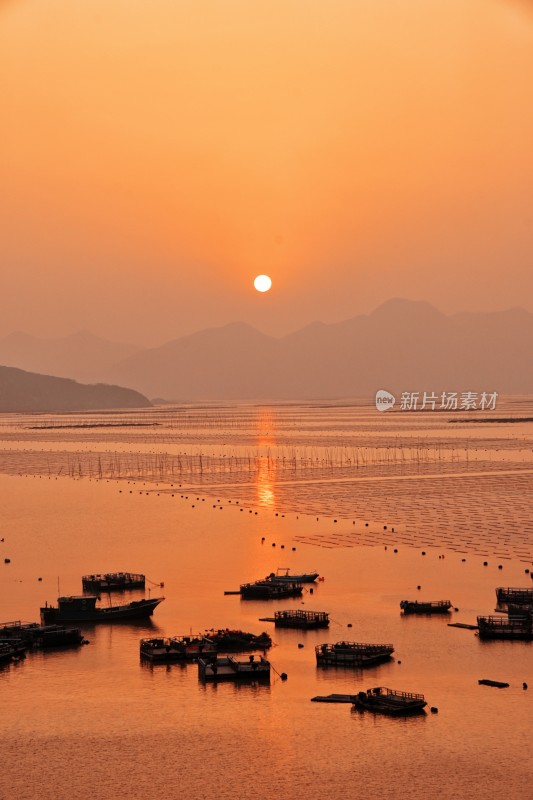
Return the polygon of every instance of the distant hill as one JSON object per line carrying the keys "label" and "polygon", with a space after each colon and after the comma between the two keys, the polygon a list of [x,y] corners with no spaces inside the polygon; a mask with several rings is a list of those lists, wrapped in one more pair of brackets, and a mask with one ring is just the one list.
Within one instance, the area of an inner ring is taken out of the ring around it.
{"label": "distant hill", "polygon": [[62,338],[41,338],[22,332],[15,332],[0,340],[0,364],[11,366],[37,373],[71,378],[88,383],[97,382],[113,364],[140,352],[141,348],[135,345],[110,341],[99,337],[87,331],[81,331]]}
{"label": "distant hill", "polygon": [[106,374],[107,379],[134,387],[151,397],[158,396],[180,401],[197,400],[290,400],[372,396],[380,387],[395,392],[403,391],[533,393],[533,372],[530,368],[533,349],[533,314],[521,309],[490,313],[465,313],[445,315],[427,303],[393,299],[385,303],[369,315],[360,315],[336,324],[314,323],[281,339],[268,336],[243,323],[235,323],[219,328],[208,329],[135,354],[114,365]]}
{"label": "distant hill", "polygon": [[27,372],[16,368],[0,366],[0,412],[38,412],[75,411],[116,408],[139,408],[151,405],[147,398],[133,390],[107,384],[83,385],[72,380]]}

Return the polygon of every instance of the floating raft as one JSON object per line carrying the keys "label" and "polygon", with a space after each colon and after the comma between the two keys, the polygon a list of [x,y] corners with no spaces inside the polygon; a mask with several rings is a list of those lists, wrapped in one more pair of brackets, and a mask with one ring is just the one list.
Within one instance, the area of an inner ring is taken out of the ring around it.
{"label": "floating raft", "polygon": [[430,601],[417,601],[401,600],[400,606],[404,614],[444,614],[449,613],[452,607],[452,603],[448,600]]}
{"label": "floating raft", "polygon": [[77,647],[85,641],[80,629],[53,624],[47,625],[40,625],[36,623],[26,623],[19,621],[4,623],[0,623],[0,639],[6,641],[17,642],[19,651],[27,649],[43,649],[67,647]]}
{"label": "floating raft", "polygon": [[126,572],[86,575],[82,577],[82,586],[84,591],[108,592],[117,591],[117,592],[136,589],[145,589],[145,575],[141,574]]}
{"label": "floating raft", "polygon": [[205,655],[216,655],[216,646],[208,642],[205,638],[198,636],[176,636],[172,637],[147,638],[140,641],[140,657],[155,663],[169,663],[179,661],[194,660]]}
{"label": "floating raft", "polygon": [[296,610],[276,611],[273,620],[276,627],[285,628],[312,629],[327,628],[329,625],[329,614],[326,612],[303,610],[298,609]]}
{"label": "floating raft", "polygon": [[393,644],[373,644],[341,641],[334,644],[325,644],[317,645],[315,649],[317,666],[345,666],[361,668],[374,666],[389,660],[394,650]]}
{"label": "floating raft", "polygon": [[264,580],[253,583],[241,585],[240,590],[241,597],[244,599],[281,599],[289,597],[301,596],[303,589],[302,584],[284,581],[280,582],[269,580]]}
{"label": "floating raft", "polygon": [[333,703],[348,703],[353,704],[356,695],[342,694],[331,694],[327,696],[316,696],[311,699],[312,702]]}
{"label": "floating raft", "polygon": [[510,603],[517,605],[533,605],[533,587],[527,588],[498,587],[496,590],[496,595],[498,604],[503,605]]}
{"label": "floating raft", "polygon": [[359,692],[354,699],[354,708],[361,710],[368,710],[373,712],[396,716],[402,715],[413,714],[422,712],[427,703],[425,700],[424,695],[393,690],[385,687],[376,687],[363,692]]}
{"label": "floating raft", "polygon": [[238,661],[231,656],[226,657],[204,658],[199,658],[198,663],[198,675],[200,680],[205,681],[216,681],[253,682],[270,682],[270,662],[261,656],[257,660],[252,654],[247,661]]}
{"label": "floating raft", "polygon": [[477,617],[480,638],[488,640],[492,639],[515,640],[521,640],[528,641],[533,639],[533,622],[530,616],[518,617],[512,617],[488,616],[488,617]]}

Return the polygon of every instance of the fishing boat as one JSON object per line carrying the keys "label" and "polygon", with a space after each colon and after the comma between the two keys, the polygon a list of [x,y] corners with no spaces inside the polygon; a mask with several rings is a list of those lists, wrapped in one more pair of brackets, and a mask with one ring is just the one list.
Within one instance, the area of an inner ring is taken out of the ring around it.
{"label": "fishing boat", "polygon": [[122,591],[145,588],[145,575],[141,574],[126,572],[117,572],[111,573],[86,575],[82,577],[82,586],[84,591],[91,592],[103,592]]}
{"label": "fishing boat", "polygon": [[327,612],[296,609],[297,610],[276,611],[274,615],[274,622],[276,627],[283,628],[294,628],[307,630],[325,628],[329,627],[329,615]]}
{"label": "fishing boat", "polygon": [[247,584],[240,585],[240,594],[243,599],[281,599],[291,597],[301,596],[303,589],[302,585],[298,583],[288,582],[277,582],[270,580],[265,580]]}
{"label": "fishing boat", "polygon": [[257,635],[239,630],[222,629],[209,631],[205,635],[205,641],[213,645],[218,652],[241,652],[253,650],[264,650],[270,648],[272,645],[271,637],[265,632]]}
{"label": "fishing boat", "polygon": [[175,636],[171,637],[147,638],[140,641],[140,657],[156,663],[166,663],[180,661],[191,661],[203,656],[215,656],[217,651],[216,647],[202,636]]}
{"label": "fishing boat", "polygon": [[319,576],[318,572],[305,573],[292,575],[290,573],[290,568],[278,568],[276,573],[270,573],[266,579],[277,582],[309,583],[315,582]]}
{"label": "fishing boat", "polygon": [[489,640],[501,639],[506,640],[521,640],[528,641],[533,640],[533,623],[530,615],[511,617],[495,616],[477,617],[479,635],[480,639]]}
{"label": "fishing boat", "polygon": [[231,656],[225,657],[218,656],[212,659],[202,657],[198,661],[198,674],[201,681],[223,681],[246,682],[270,682],[270,662],[261,656],[256,658],[252,654],[247,661],[239,661]]}
{"label": "fishing boat", "polygon": [[97,596],[84,595],[82,596],[69,596],[59,597],[57,607],[46,605],[40,609],[42,625],[47,625],[62,622],[110,623],[117,621],[145,618],[152,615],[155,609],[164,599],[164,597],[138,600],[123,605],[96,607]]}
{"label": "fishing boat", "polygon": [[423,695],[419,694],[398,691],[383,687],[376,687],[365,691],[360,692],[354,697],[353,708],[361,710],[367,710],[379,713],[396,716],[419,713],[423,711],[427,703]]}
{"label": "fishing boat", "polygon": [[371,667],[390,660],[395,647],[391,644],[374,644],[355,642],[342,641],[332,644],[324,643],[315,647],[317,665],[325,667],[332,666],[346,666],[360,668]]}
{"label": "fishing boat", "polygon": [[430,601],[415,601],[401,600],[400,606],[404,614],[444,614],[449,613],[452,607],[452,603],[448,600]]}
{"label": "fishing boat", "polygon": [[533,587],[527,588],[512,588],[498,587],[496,589],[496,593],[498,605],[506,605],[510,603],[514,605],[533,605]]}

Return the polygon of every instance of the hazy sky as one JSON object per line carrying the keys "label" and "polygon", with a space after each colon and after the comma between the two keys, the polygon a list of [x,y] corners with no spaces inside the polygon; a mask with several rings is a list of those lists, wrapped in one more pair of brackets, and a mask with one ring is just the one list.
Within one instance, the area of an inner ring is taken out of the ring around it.
{"label": "hazy sky", "polygon": [[[0,0],[0,240],[1,302],[0,336],[18,328],[42,335],[61,335],[83,328],[118,339],[155,344],[202,327],[241,319],[280,335],[315,319],[335,321],[369,310],[393,295],[428,300],[445,311],[495,309],[518,305],[533,309],[533,3],[521,0],[124,0]],[[269,273],[275,283],[269,295],[257,295],[251,284],[258,272]]]}

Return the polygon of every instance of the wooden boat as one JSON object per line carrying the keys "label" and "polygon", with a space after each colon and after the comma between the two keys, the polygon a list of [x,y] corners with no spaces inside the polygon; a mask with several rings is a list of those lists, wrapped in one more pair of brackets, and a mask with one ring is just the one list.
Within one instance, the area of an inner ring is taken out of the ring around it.
{"label": "wooden boat", "polygon": [[84,591],[91,592],[103,592],[122,591],[145,588],[145,575],[126,572],[86,575],[82,577],[82,586]]}
{"label": "wooden boat", "polygon": [[450,612],[452,605],[449,600],[431,601],[415,601],[401,600],[400,606],[404,614],[445,614]]}
{"label": "wooden boat", "polygon": [[303,589],[301,584],[289,582],[275,582],[271,580],[265,580],[241,585],[240,590],[241,597],[244,599],[281,599],[291,597],[301,596]]}
{"label": "wooden boat", "polygon": [[510,603],[514,605],[533,605],[533,587],[527,588],[512,588],[498,587],[496,589],[496,593],[498,605],[506,605]]}
{"label": "wooden boat", "polygon": [[490,679],[479,679],[478,682],[479,685],[484,685],[492,687],[501,688],[507,688],[511,685],[506,682],[497,681]]}
{"label": "wooden boat", "polygon": [[499,639],[508,640],[521,640],[528,641],[533,639],[533,622],[530,616],[512,617],[494,616],[480,617],[477,618],[480,639],[489,640]]}
{"label": "wooden boat", "polygon": [[140,657],[156,663],[166,663],[180,661],[191,661],[203,656],[215,656],[217,651],[216,647],[201,636],[175,636],[164,638],[148,638],[140,640]]}
{"label": "wooden boat", "polygon": [[315,611],[296,609],[297,610],[276,611],[274,615],[274,622],[276,627],[283,628],[314,629],[325,628],[329,627],[329,614],[326,612]]}
{"label": "wooden boat", "polygon": [[265,632],[257,635],[239,630],[221,629],[219,630],[213,630],[205,634],[205,640],[214,646],[218,652],[241,652],[253,650],[264,650],[270,648],[272,645],[271,637]]}
{"label": "wooden boat", "polygon": [[46,606],[40,609],[41,615],[41,621],[43,625],[53,624],[59,622],[111,623],[117,621],[145,618],[152,615],[155,608],[164,598],[141,599],[124,605],[97,607],[96,603],[99,598],[95,596],[85,595],[83,596],[66,596],[58,598],[58,607]]}
{"label": "wooden boat", "polygon": [[374,644],[342,641],[334,644],[326,644],[317,645],[315,649],[317,666],[347,666],[361,668],[374,666],[389,660],[394,652],[393,644]]}
{"label": "wooden boat", "polygon": [[140,640],[140,656],[153,662],[164,662],[194,660],[200,657],[214,657],[217,653],[232,652],[243,652],[251,650],[264,650],[272,646],[271,637],[265,633],[258,635],[237,630],[224,629],[216,631],[203,634],[162,638],[149,638]]}
{"label": "wooden boat", "polygon": [[0,639],[8,640],[14,643],[19,643],[19,649],[23,651],[30,649],[43,649],[78,646],[84,643],[84,638],[79,628],[73,628],[55,624],[41,625],[34,623],[11,622],[0,625]]}
{"label": "wooden boat", "polygon": [[423,695],[419,694],[398,691],[383,687],[376,687],[365,691],[359,692],[354,698],[353,705],[355,709],[372,711],[378,713],[396,716],[418,713],[422,712],[427,703]]}
{"label": "wooden boat", "polygon": [[257,658],[251,655],[247,661],[238,661],[231,656],[225,657],[218,656],[212,659],[206,658],[199,658],[198,663],[198,672],[199,678],[203,681],[213,681],[258,682],[270,682],[270,662],[261,656]]}
{"label": "wooden boat", "polygon": [[306,573],[290,575],[290,568],[278,568],[276,573],[272,573],[265,579],[277,582],[310,583],[315,582],[319,576],[319,572]]}

